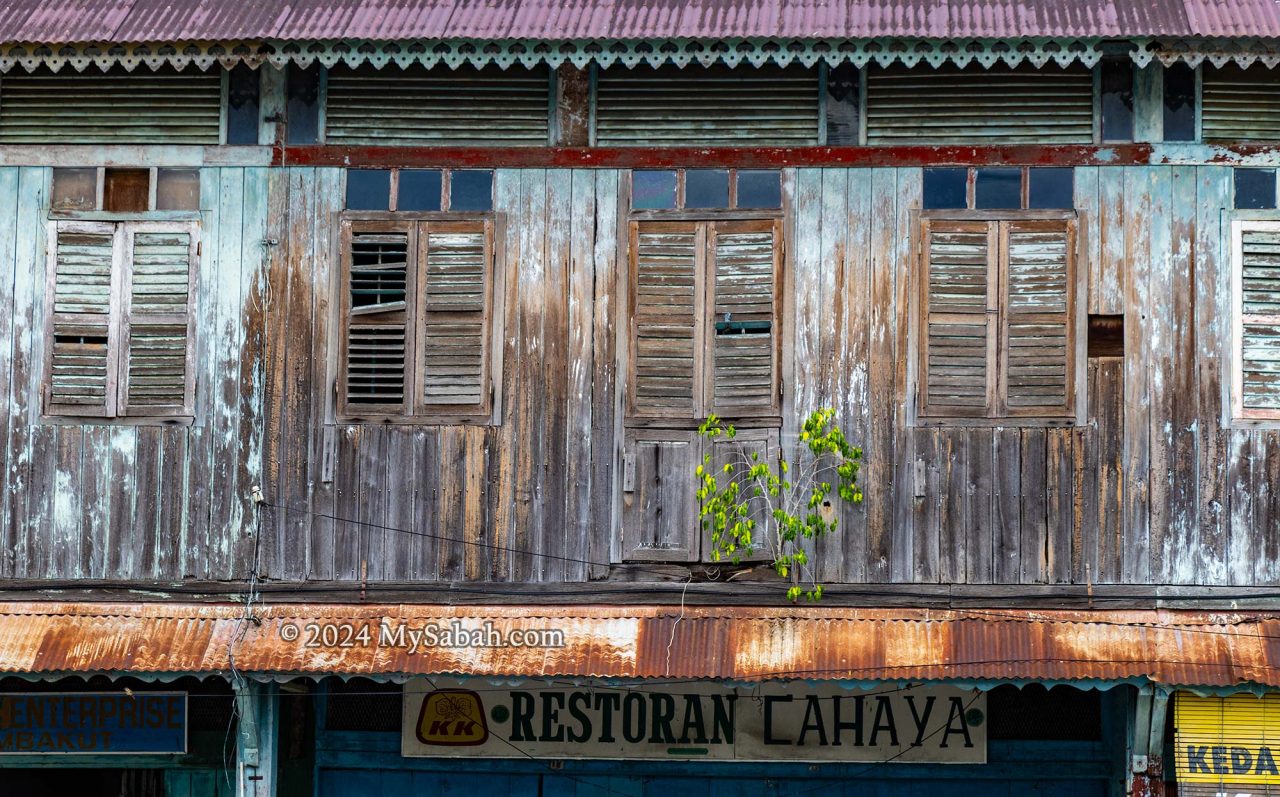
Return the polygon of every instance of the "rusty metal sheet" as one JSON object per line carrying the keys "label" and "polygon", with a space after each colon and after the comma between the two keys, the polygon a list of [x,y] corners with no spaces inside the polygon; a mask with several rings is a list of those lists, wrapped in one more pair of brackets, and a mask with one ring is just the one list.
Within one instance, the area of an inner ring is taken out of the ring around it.
{"label": "rusty metal sheet", "polygon": [[510,0],[469,4],[458,0],[299,0],[289,3],[255,0],[224,4],[213,0],[68,0],[59,4],[35,0],[13,0],[0,11],[0,41],[49,43],[116,42],[125,43],[257,39],[309,40],[365,39],[374,40],[471,38],[544,40],[775,37],[800,38],[946,37],[1280,36],[1280,9],[1269,0],[1154,0],[1145,4],[1106,0],[874,0],[864,3],[829,3],[822,0],[763,0],[747,3],[718,0]]}
{"label": "rusty metal sheet", "polygon": [[[1168,611],[1078,612],[1064,611],[787,609],[679,607],[540,608],[385,605],[354,606],[281,604],[255,607],[250,621],[237,605],[9,603],[0,608],[0,673],[132,672],[205,674],[228,671],[233,653],[236,669],[262,677],[329,674],[403,676],[440,673],[532,677],[661,678],[756,680],[791,678],[854,680],[1095,680],[1145,679],[1159,684],[1189,686],[1280,685],[1280,619],[1243,613],[1213,614]],[[439,633],[460,629],[511,642],[513,631],[561,632],[560,644],[528,646],[455,645]],[[396,639],[395,629],[423,629],[436,627],[435,644],[410,645],[412,634]]]}

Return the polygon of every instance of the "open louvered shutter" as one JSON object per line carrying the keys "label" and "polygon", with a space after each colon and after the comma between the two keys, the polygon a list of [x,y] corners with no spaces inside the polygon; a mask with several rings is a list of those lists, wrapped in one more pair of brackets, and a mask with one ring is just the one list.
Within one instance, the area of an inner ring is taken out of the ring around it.
{"label": "open louvered shutter", "polygon": [[997,228],[985,222],[930,221],[924,223],[924,244],[925,268],[922,283],[921,385],[920,414],[938,417],[984,417],[994,412],[995,396],[997,283]]}
{"label": "open louvered shutter", "polygon": [[778,388],[777,283],[779,275],[781,229],[778,221],[722,222],[711,225],[708,245],[710,258],[714,265],[709,336],[714,340],[710,350],[711,363],[707,382],[711,412],[730,417],[775,414],[778,410]]}
{"label": "open louvered shutter", "polygon": [[491,301],[492,255],[492,232],[488,221],[468,222],[424,222],[419,229],[419,274],[422,311],[419,338],[420,401],[424,412],[482,413],[488,411],[490,392],[488,384],[489,318]]}
{"label": "open louvered shutter", "polygon": [[1245,69],[1233,64],[1217,67],[1205,64],[1202,87],[1202,133],[1205,141],[1280,141],[1280,73],[1259,63]]}
{"label": "open louvered shutter", "polygon": [[1093,139],[1093,78],[1089,69],[1078,64],[1067,68],[1021,66],[1017,68],[972,66],[934,68],[923,64],[913,67],[868,67],[866,90],[866,116],[867,144],[884,145],[919,143],[1091,143]]}
{"label": "open louvered shutter", "polygon": [[191,302],[198,248],[197,227],[189,224],[133,223],[124,225],[125,262],[123,298],[125,323],[123,352],[124,360],[120,402],[125,414],[133,416],[189,415],[192,411],[192,323]]}
{"label": "open louvered shutter", "polygon": [[1004,254],[1004,347],[1006,361],[1002,370],[1004,413],[1010,416],[1056,417],[1071,414],[1074,343],[1072,316],[1072,285],[1074,270],[1074,225],[1067,220],[1043,221],[1014,221],[1001,223],[1001,247]]}
{"label": "open louvered shutter", "polygon": [[412,332],[413,282],[410,256],[414,251],[416,232],[412,225],[368,222],[344,224],[343,247],[343,334],[339,391],[341,411],[347,414],[407,414],[409,407],[409,386],[412,382],[412,360],[409,350]]}
{"label": "open louvered shutter", "polygon": [[1235,276],[1237,359],[1235,378],[1236,416],[1248,418],[1280,418],[1280,222],[1237,223]]}
{"label": "open louvered shutter", "polygon": [[697,390],[701,340],[699,327],[702,253],[705,243],[705,230],[693,222],[638,222],[632,228],[633,275],[632,284],[632,367],[631,396],[632,414],[637,416],[691,418],[698,411]]}
{"label": "open louvered shutter", "polygon": [[113,312],[113,282],[118,252],[122,247],[112,223],[57,222],[51,224],[50,301],[50,338],[48,346],[45,411],[52,415],[109,416],[116,412],[115,363],[117,317]]}

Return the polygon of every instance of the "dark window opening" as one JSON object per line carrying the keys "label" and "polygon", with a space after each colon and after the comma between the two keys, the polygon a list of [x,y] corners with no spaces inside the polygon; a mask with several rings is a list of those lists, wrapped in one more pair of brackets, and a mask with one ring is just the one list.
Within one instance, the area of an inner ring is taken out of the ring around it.
{"label": "dark window opening", "polygon": [[396,210],[424,212],[437,211],[442,210],[443,174],[440,170],[401,170],[399,174]]}
{"label": "dark window opening", "polygon": [[691,209],[729,208],[729,170],[691,169],[685,172],[685,207]]}
{"label": "dark window opening", "polygon": [[328,692],[325,705],[324,726],[327,731],[399,732],[401,725],[402,703],[402,687],[396,684],[382,683],[362,678],[354,678],[345,682],[335,679],[327,679],[325,683]]}
{"label": "dark window opening", "polygon": [[1053,168],[1029,168],[1028,209],[1070,209],[1074,207],[1074,169],[1067,167],[1057,167]]}
{"label": "dark window opening", "polygon": [[103,210],[111,212],[144,212],[148,210],[150,198],[150,169],[127,169],[107,168],[105,174],[103,201]]}
{"label": "dark window opening", "polygon": [[406,237],[402,234],[393,234],[388,236],[364,235],[352,242],[352,260],[350,282],[352,311],[357,313],[388,312],[405,309],[408,252]]}
{"label": "dark window opening", "polygon": [[829,69],[827,81],[826,126],[826,143],[833,146],[846,145],[856,145],[860,143],[859,104],[859,90],[860,82],[858,69],[851,64],[844,63]]}
{"label": "dark window opening", "polygon": [[200,195],[200,174],[198,169],[158,169],[156,176],[156,210],[198,210]]}
{"label": "dark window opening", "polygon": [[106,335],[99,335],[55,334],[54,339],[56,344],[79,345],[105,348],[108,344],[108,339]]}
{"label": "dark window opening", "polygon": [[243,64],[238,64],[228,73],[227,114],[227,145],[255,145],[259,143],[258,139],[260,122],[260,72]]}
{"label": "dark window opening", "polygon": [[287,123],[286,140],[288,144],[310,144],[319,142],[320,80],[321,76],[320,65],[313,65],[305,69],[291,63],[286,70],[286,119]]}
{"label": "dark window opening", "polygon": [[98,176],[96,168],[54,168],[53,173],[53,181],[51,207],[58,210],[96,210],[98,201],[97,194],[97,184]]}
{"label": "dark window opening", "polygon": [[1090,314],[1088,318],[1087,347],[1087,354],[1088,358],[1111,357],[1124,357],[1124,315],[1112,315]]}
{"label": "dark window opening", "polygon": [[347,171],[346,207],[351,210],[385,211],[390,209],[391,177],[391,170],[353,169]]}
{"label": "dark window opening", "polygon": [[775,170],[743,170],[738,172],[736,206],[741,209],[777,209],[781,207],[781,174]]}
{"label": "dark window opening", "polygon": [[482,212],[490,211],[493,206],[493,171],[466,170],[450,172],[450,198],[449,211]]}
{"label": "dark window opening", "polygon": [[925,168],[923,176],[923,206],[925,210],[938,209],[963,209],[968,207],[967,186],[968,168]]}
{"label": "dark window opening", "polygon": [[1164,72],[1163,99],[1164,141],[1195,141],[1196,90],[1196,76],[1195,69],[1184,63],[1178,63],[1166,68]]}
{"label": "dark window opening", "polygon": [[976,170],[974,194],[974,208],[979,209],[1018,209],[1022,207],[1022,171],[1018,168],[981,168]]}
{"label": "dark window opening", "polygon": [[1049,689],[1039,684],[1030,684],[1021,688],[1010,685],[1000,686],[988,692],[988,740],[1003,740],[1099,741],[1102,737],[1102,722],[1101,694],[1095,690],[1082,690],[1062,685]]}
{"label": "dark window opening", "polygon": [[1102,140],[1107,141],[1132,141],[1134,136],[1134,106],[1133,63],[1126,57],[1104,59],[1101,66],[1101,114]]}
{"label": "dark window opening", "polygon": [[1234,208],[1239,209],[1273,209],[1277,208],[1276,191],[1276,173],[1274,169],[1238,168],[1234,170]]}
{"label": "dark window opening", "polygon": [[676,171],[641,170],[632,172],[632,208],[638,210],[665,209],[674,209],[677,205],[677,190],[678,176]]}

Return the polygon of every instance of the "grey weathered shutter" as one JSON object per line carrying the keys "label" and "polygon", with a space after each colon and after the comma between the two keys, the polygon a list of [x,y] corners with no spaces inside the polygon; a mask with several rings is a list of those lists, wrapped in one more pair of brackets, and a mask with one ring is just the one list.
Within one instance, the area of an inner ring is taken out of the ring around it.
{"label": "grey weathered shutter", "polygon": [[724,416],[765,415],[778,412],[777,317],[777,285],[780,257],[780,223],[775,221],[755,222],[722,222],[711,225],[709,253],[714,262],[713,307],[709,333],[714,341],[710,349],[709,402],[711,411]]}
{"label": "grey weathered shutter", "polygon": [[121,405],[125,415],[187,415],[191,413],[193,388],[190,338],[192,330],[191,304],[198,247],[198,235],[195,226],[157,223],[124,224],[125,264],[122,295],[125,304],[123,314],[126,320],[124,334]]}
{"label": "grey weathered shutter", "polygon": [[402,69],[392,64],[381,69],[367,66],[354,69],[339,65],[328,72],[325,122],[327,143],[337,144],[516,146],[544,146],[548,143],[550,78],[546,67],[535,69],[461,66],[456,70],[442,65],[431,70],[420,65]]}
{"label": "grey weathered shutter", "polygon": [[1093,131],[1093,79],[1089,68],[1077,65],[1065,69],[1049,66],[1042,69],[1026,66],[1015,68],[970,66],[965,68],[918,66],[868,67],[866,93],[867,144],[952,143],[1092,143]]}
{"label": "grey weathered shutter", "polygon": [[180,71],[168,67],[156,70],[140,65],[131,73],[119,67],[103,74],[95,65],[80,73],[68,67],[59,72],[12,70],[0,79],[0,144],[33,143],[94,143],[219,144],[221,106],[221,68],[202,70],[193,66]]}
{"label": "grey weathered shutter", "polygon": [[628,429],[624,450],[622,526],[622,560],[627,561],[693,561],[699,558],[695,471],[701,455],[698,436],[691,430]]}
{"label": "grey weathered shutter", "polygon": [[696,391],[699,375],[701,338],[699,328],[702,251],[705,239],[704,228],[692,222],[637,222],[632,228],[633,277],[632,282],[632,365],[631,402],[632,414],[640,416],[691,418],[699,410]]}
{"label": "grey weathered shutter", "polygon": [[1233,64],[1215,68],[1207,64],[1204,67],[1202,89],[1202,133],[1205,141],[1280,141],[1280,75],[1259,63],[1245,70]]}
{"label": "grey weathered shutter", "polygon": [[487,222],[425,222],[419,230],[421,296],[420,361],[421,402],[427,412],[452,411],[477,413],[487,411],[489,397],[488,382],[489,318],[491,298],[492,256],[491,231]]}
{"label": "grey weathered shutter", "polygon": [[920,414],[941,417],[985,417],[993,411],[996,346],[996,312],[997,244],[996,227],[985,222],[925,221],[924,234],[925,273],[922,282],[921,389]]}
{"label": "grey weathered shutter", "polygon": [[344,336],[339,390],[342,411],[348,414],[405,414],[412,363],[409,354],[412,296],[410,258],[416,234],[405,225],[362,223],[356,226],[347,226],[344,232]]}
{"label": "grey weathered shutter", "polygon": [[628,68],[618,65],[598,73],[596,105],[596,142],[602,146],[657,146],[760,145],[797,146],[817,144],[819,113],[817,70],[800,66],[780,67],[773,66],[729,68],[692,65],[682,68],[673,66]]}
{"label": "grey weathered shutter", "polygon": [[1008,416],[1064,416],[1070,413],[1073,402],[1071,375],[1074,361],[1074,338],[1072,321],[1074,258],[1074,225],[1067,221],[1012,221],[1001,223],[1001,247],[1004,254],[1004,347],[1007,358],[1001,373],[1005,411]]}
{"label": "grey weathered shutter", "polygon": [[1237,413],[1244,417],[1274,418],[1280,416],[1280,223],[1245,224],[1239,233],[1239,247],[1237,272],[1238,320]]}
{"label": "grey weathered shutter", "polygon": [[115,225],[109,223],[60,222],[50,225],[52,236],[50,274],[51,297],[45,411],[51,414],[91,416],[107,416],[115,413],[115,357],[116,317],[112,312],[113,276],[118,247]]}

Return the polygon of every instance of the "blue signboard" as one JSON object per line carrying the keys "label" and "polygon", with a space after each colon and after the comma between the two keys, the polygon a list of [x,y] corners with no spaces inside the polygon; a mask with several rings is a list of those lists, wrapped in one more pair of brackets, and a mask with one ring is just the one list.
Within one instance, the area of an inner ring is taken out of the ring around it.
{"label": "blue signboard", "polygon": [[187,694],[174,692],[94,693],[0,693],[0,754],[178,754],[186,752]]}

